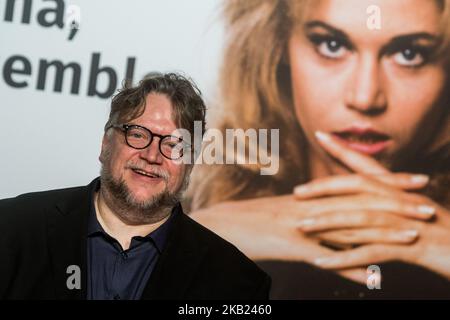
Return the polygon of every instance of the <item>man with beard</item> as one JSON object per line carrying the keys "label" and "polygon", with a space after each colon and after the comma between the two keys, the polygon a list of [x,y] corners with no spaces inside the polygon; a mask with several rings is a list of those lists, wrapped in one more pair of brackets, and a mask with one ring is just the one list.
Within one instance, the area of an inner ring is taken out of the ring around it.
{"label": "man with beard", "polygon": [[195,121],[200,121],[205,128],[205,106],[199,91],[191,81],[179,75],[152,73],[135,87],[125,86],[112,100],[110,116],[106,125],[99,159],[102,165],[101,175],[87,186],[28,194],[0,201],[0,252],[2,259],[0,266],[0,297],[4,299],[227,299],[264,299],[268,297],[270,278],[236,248],[185,215],[179,202],[187,186],[193,165],[183,160],[185,155],[194,153],[192,141],[186,141],[181,133],[184,129],[193,136]]}

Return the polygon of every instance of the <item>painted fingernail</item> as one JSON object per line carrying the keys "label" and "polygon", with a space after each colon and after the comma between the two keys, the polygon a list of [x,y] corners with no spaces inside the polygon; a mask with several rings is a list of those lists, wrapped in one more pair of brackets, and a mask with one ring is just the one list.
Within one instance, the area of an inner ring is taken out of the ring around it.
{"label": "painted fingernail", "polygon": [[317,131],[316,130],[315,135],[317,138],[318,139],[322,141],[326,141],[324,142],[330,141],[330,136],[327,134],[321,131]]}
{"label": "painted fingernail", "polygon": [[309,190],[309,188],[305,185],[301,185],[294,188],[294,193],[299,194],[303,194],[308,192]]}
{"label": "painted fingernail", "polygon": [[416,238],[418,235],[418,231],[416,230],[406,230],[401,233],[402,235],[403,236],[407,238]]}
{"label": "painted fingernail", "polygon": [[419,174],[420,175],[415,175],[411,177],[411,182],[414,183],[420,184],[424,184],[429,182],[429,177],[427,175],[423,175]]}
{"label": "painted fingernail", "polygon": [[328,266],[336,263],[338,261],[334,258],[322,257],[314,260],[314,264],[320,266]]}
{"label": "painted fingernail", "polygon": [[426,205],[421,205],[417,207],[417,211],[420,213],[431,216],[435,214],[436,209],[434,207]]}
{"label": "painted fingernail", "polygon": [[304,227],[308,227],[312,226],[317,222],[315,221],[317,220],[309,218],[311,219],[307,219],[301,220],[299,222],[299,226],[300,228]]}

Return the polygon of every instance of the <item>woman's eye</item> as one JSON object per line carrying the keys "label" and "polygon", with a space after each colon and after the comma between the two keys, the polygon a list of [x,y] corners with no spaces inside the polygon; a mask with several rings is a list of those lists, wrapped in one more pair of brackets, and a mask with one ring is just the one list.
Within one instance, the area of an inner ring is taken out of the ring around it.
{"label": "woman's eye", "polygon": [[409,67],[417,67],[423,65],[426,59],[422,53],[415,49],[405,49],[403,50],[398,52],[393,55],[394,61],[398,64],[402,66]]}
{"label": "woman's eye", "polygon": [[333,59],[338,59],[343,57],[346,53],[348,49],[345,43],[340,40],[333,37],[317,35],[312,35],[310,38],[316,48],[318,53],[326,58]]}

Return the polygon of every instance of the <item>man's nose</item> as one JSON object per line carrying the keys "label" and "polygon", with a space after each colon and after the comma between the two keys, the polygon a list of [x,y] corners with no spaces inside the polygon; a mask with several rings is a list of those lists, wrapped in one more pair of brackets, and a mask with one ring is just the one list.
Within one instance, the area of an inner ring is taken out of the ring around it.
{"label": "man's nose", "polygon": [[163,160],[163,156],[160,151],[159,148],[159,138],[157,137],[155,138],[154,138],[150,145],[140,151],[140,157],[150,163],[157,164],[161,164]]}
{"label": "man's nose", "polygon": [[368,56],[361,56],[354,69],[350,77],[347,90],[345,103],[348,108],[368,115],[377,115],[385,111],[387,104],[385,93],[383,87],[383,81],[378,59],[367,55]]}

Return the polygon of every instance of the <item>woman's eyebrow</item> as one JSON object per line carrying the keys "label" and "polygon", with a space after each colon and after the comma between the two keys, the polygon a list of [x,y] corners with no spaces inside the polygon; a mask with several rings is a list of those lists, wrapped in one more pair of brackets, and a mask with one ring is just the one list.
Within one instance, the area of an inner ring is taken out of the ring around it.
{"label": "woman's eyebrow", "polygon": [[[414,33],[396,36],[391,39],[387,44],[382,47],[381,52],[382,54],[388,52],[394,52],[401,48],[413,45],[419,41],[427,43],[426,45],[431,47],[435,47],[439,46],[440,38],[438,35],[426,32],[418,32]],[[304,24],[305,33],[308,29],[317,28],[321,28],[332,34],[337,38],[351,45],[352,43],[349,36],[344,31],[330,25],[322,21],[318,20],[312,20]]]}
{"label": "woman's eyebrow", "polygon": [[319,28],[325,29],[325,30],[340,41],[346,45],[351,48],[353,47],[353,44],[349,37],[345,32],[326,23],[322,21],[317,20],[313,20],[304,24],[304,32],[308,34],[308,29]]}
{"label": "woman's eyebrow", "polygon": [[424,32],[415,33],[397,36],[391,39],[387,45],[383,46],[382,52],[390,52],[394,51],[399,48],[403,48],[407,46],[411,46],[420,41],[425,41],[426,45],[431,47],[438,46],[440,40],[438,36],[430,33]]}
{"label": "woman's eyebrow", "polygon": [[305,22],[304,28],[305,30],[314,28],[319,27],[327,30],[327,31],[340,38],[349,40],[349,36],[343,31],[328,24],[322,21],[317,20],[313,20],[306,23]]}

